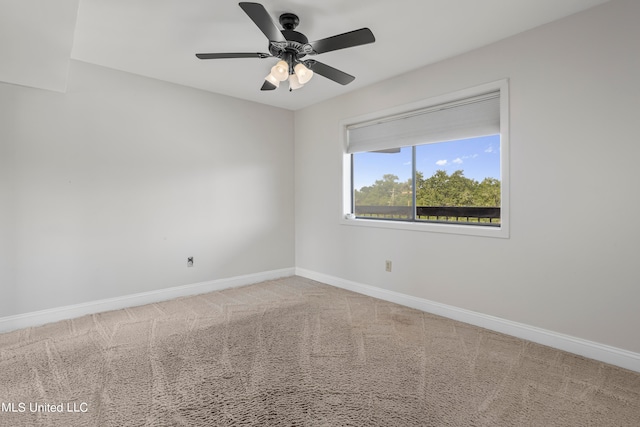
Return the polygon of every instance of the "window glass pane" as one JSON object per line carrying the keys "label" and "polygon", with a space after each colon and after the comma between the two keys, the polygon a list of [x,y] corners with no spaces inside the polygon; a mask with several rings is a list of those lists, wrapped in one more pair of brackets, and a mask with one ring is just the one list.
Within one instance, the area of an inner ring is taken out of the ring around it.
{"label": "window glass pane", "polygon": [[417,220],[450,221],[473,223],[480,225],[500,224],[501,189],[500,160],[500,135],[488,136],[416,146],[416,202]]}
{"label": "window glass pane", "polygon": [[355,213],[358,218],[378,218],[407,220],[413,219],[412,166],[412,147],[373,152],[363,152],[353,154],[353,182]]}
{"label": "window glass pane", "polygon": [[357,226],[507,238],[509,237],[509,133],[508,80],[501,80],[471,88],[343,121],[341,123],[344,147],[343,190],[343,224]]}

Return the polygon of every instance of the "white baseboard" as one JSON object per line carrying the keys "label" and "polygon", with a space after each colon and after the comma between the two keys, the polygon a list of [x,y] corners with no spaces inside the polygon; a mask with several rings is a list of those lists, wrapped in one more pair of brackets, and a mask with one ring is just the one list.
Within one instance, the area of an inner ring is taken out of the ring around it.
{"label": "white baseboard", "polygon": [[324,274],[300,268],[295,268],[296,275],[355,292],[420,310],[516,337],[582,356],[634,371],[640,372],[640,354],[610,346],[574,337],[524,324],[435,302],[420,298],[359,283]]}
{"label": "white baseboard", "polygon": [[294,274],[337,287],[438,315],[520,338],[627,369],[640,373],[640,354],[516,322],[439,303],[416,297],[300,268],[281,269],[221,279],[124,296],[0,318],[0,333],[78,317],[85,315],[164,301],[175,298],[194,295],[247,285],[289,276]]}
{"label": "white baseboard", "polygon": [[291,268],[282,269],[226,278],[135,294],[72,305],[0,318],[0,333],[78,317],[91,314],[164,301],[175,298],[200,294],[230,288],[242,286],[294,275],[295,269]]}

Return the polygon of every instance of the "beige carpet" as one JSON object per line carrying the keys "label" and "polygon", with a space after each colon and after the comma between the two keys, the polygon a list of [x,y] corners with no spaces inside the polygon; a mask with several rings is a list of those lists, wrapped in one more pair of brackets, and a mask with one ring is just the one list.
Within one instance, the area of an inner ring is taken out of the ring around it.
{"label": "beige carpet", "polygon": [[291,277],[250,286],[75,319],[0,335],[0,426],[440,426],[640,426],[640,374],[625,370],[443,318],[296,277]]}

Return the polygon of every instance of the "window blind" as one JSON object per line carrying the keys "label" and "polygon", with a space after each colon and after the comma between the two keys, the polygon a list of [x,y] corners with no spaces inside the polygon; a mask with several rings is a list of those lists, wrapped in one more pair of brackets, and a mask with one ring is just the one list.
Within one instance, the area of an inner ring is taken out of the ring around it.
{"label": "window blind", "polygon": [[395,149],[408,146],[490,135],[500,133],[500,91],[491,93],[379,119],[363,123],[352,124],[347,127],[347,153]]}

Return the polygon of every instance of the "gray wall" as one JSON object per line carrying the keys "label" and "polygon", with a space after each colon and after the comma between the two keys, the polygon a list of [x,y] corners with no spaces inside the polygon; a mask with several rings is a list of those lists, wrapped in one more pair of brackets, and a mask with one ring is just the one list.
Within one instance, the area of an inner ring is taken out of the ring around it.
{"label": "gray wall", "polygon": [[[454,306],[640,353],[637,327],[640,323],[640,274],[638,270],[640,223],[635,215],[640,210],[638,120],[640,108],[640,1],[615,1],[475,51],[445,61],[296,112],[296,267]],[[501,239],[370,228],[341,225],[342,147],[338,121],[501,79],[510,78],[511,122],[511,238]],[[384,272],[385,259],[393,260],[394,272]]]}
{"label": "gray wall", "polygon": [[[222,278],[292,267],[294,263],[293,156],[293,112],[217,95],[78,62],[71,61],[68,91],[64,94],[0,83],[0,317]],[[187,256],[195,256],[195,267],[186,268]]]}

